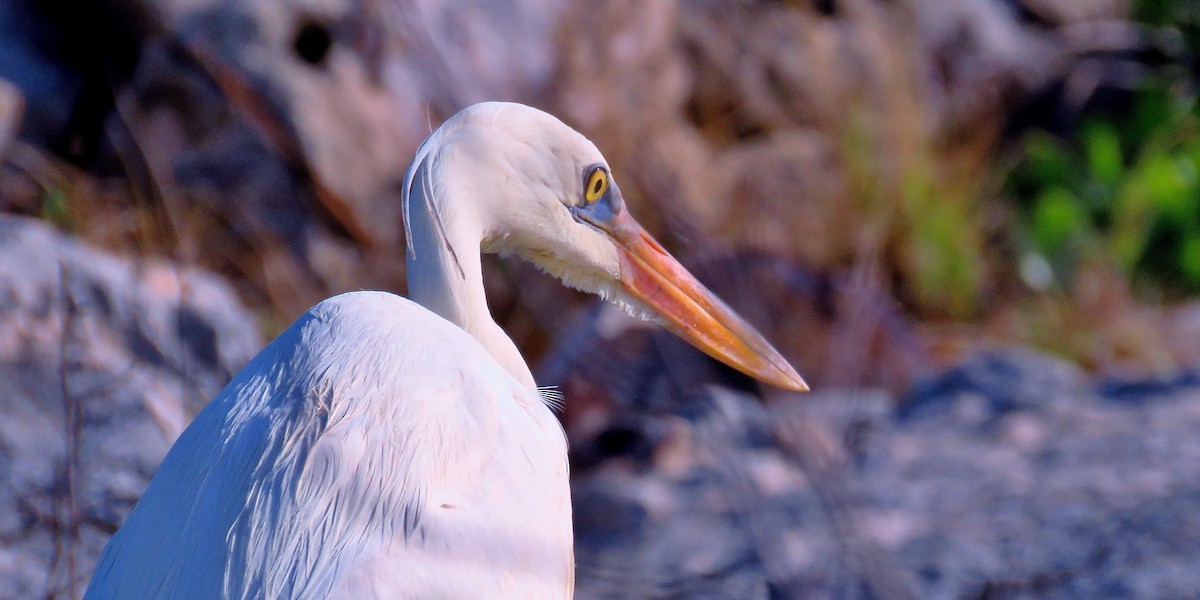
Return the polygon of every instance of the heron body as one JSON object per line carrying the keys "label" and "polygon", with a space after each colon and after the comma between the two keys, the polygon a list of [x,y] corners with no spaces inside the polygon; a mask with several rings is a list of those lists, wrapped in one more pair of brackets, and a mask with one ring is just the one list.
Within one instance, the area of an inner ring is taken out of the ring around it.
{"label": "heron body", "polygon": [[805,384],[761,337],[703,288],[630,218],[602,156],[588,140],[546,113],[516,104],[487,103],[470,107],[446,122],[421,146],[404,182],[410,300],[382,292],[354,292],[331,298],[311,309],[257,355],[201,413],[177,440],[129,518],[104,549],[86,598],[570,598],[573,588],[572,527],[565,437],[514,344],[489,315],[483,291],[480,251],[519,255],[575,287],[605,295],[641,315],[659,315],[667,326],[711,354],[759,378],[799,390]]}
{"label": "heron body", "polygon": [[[469,597],[478,590],[494,590],[496,597],[560,598],[569,595],[571,535],[565,443],[559,424],[535,392],[508,375],[466,332],[409,300],[381,292],[354,292],[319,303],[262,351],[196,418],[172,448],[133,514],[112,540],[98,566],[89,598],[366,598]],[[513,494],[514,481],[536,486]],[[487,518],[497,513],[512,516],[503,523]]]}

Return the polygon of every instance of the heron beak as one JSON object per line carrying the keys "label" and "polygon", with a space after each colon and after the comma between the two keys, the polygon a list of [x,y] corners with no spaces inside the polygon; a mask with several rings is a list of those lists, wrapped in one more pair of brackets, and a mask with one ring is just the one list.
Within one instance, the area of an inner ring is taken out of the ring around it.
{"label": "heron beak", "polygon": [[606,224],[606,229],[614,241],[619,253],[622,284],[630,293],[664,317],[670,330],[712,357],[748,375],[781,388],[803,392],[810,389],[801,377],[769,342],[741,317],[707,289],[655,240],[623,208],[616,212]]}

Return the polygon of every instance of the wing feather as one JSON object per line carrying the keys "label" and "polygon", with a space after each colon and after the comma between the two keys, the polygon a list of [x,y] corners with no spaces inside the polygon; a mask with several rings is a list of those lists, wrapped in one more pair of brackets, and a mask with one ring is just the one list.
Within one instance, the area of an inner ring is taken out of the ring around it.
{"label": "wing feather", "polygon": [[501,424],[496,403],[511,402],[518,385],[469,335],[405,299],[386,294],[362,292],[335,297],[315,307],[260,353],[197,417],[176,442],[130,517],[104,549],[87,598],[205,597],[246,598],[270,597],[319,598],[329,594],[345,574],[387,544],[417,535],[432,489],[466,484],[486,467],[488,440]]}

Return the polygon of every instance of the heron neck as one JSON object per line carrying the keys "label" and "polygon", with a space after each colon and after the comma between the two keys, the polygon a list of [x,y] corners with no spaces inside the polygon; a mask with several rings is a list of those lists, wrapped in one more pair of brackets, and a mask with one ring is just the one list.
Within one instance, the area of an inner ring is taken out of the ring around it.
{"label": "heron neck", "polygon": [[412,249],[406,256],[408,291],[410,299],[460,327],[472,336],[518,381],[532,388],[536,385],[533,376],[513,342],[490,315],[484,289],[480,251],[483,234],[482,226],[458,203],[444,199],[433,206],[420,190],[423,186],[418,182],[411,196],[407,217]]}

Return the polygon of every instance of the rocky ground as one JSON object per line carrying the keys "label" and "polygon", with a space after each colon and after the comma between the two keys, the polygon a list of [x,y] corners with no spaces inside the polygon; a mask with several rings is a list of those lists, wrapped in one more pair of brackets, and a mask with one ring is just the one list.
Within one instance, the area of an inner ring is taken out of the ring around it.
{"label": "rocky ground", "polygon": [[[730,376],[700,357],[688,368],[667,367],[653,359],[660,334],[634,327],[589,348],[591,355],[609,350],[627,357],[617,368],[643,364],[638,387],[591,389],[593,403],[599,394],[616,407],[597,411],[574,431],[580,598],[919,598],[942,599],[1049,598],[1187,598],[1200,596],[1200,446],[1193,433],[1200,424],[1200,377],[1191,371],[1166,379],[1123,381],[1090,378],[1070,364],[1026,350],[1006,349],[973,356],[958,366],[921,381],[902,397],[868,390],[820,389],[814,394],[777,396],[764,406],[747,382],[730,385]],[[577,379],[566,386],[568,399],[588,385]]]}
{"label": "rocky ground", "polygon": [[0,586],[2,598],[64,598],[78,596],[105,541],[125,519],[170,445],[194,415],[261,346],[254,316],[242,308],[228,284],[208,273],[163,262],[116,257],[77,243],[36,220],[0,216]]}
{"label": "rocky ground", "polygon": [[[1200,375],[1187,371],[1165,379],[1117,380],[1092,378],[1068,363],[1026,350],[1006,349],[975,355],[956,367],[917,379],[907,394],[828,385],[809,395],[773,393],[693,352],[670,335],[604,307],[583,318],[543,366],[541,378],[562,385],[573,452],[579,598],[1186,598],[1200,594],[1200,461]],[[5,417],[0,424],[0,597],[67,597],[80,590],[103,543],[121,522],[185,422],[260,345],[249,315],[224,283],[201,271],[111,256],[76,243],[34,220],[0,219],[0,368],[0,406]]]}

